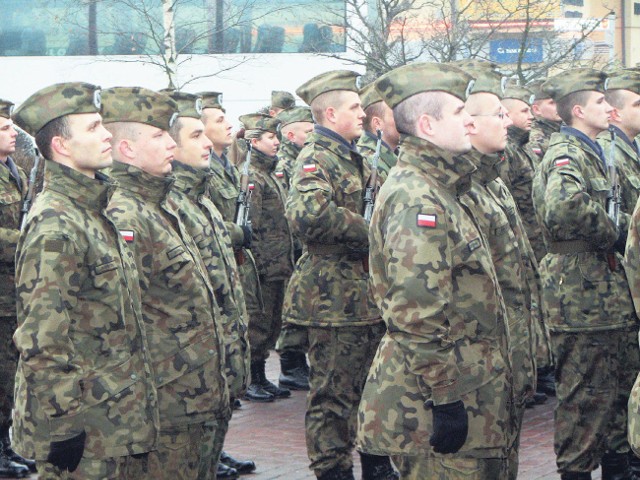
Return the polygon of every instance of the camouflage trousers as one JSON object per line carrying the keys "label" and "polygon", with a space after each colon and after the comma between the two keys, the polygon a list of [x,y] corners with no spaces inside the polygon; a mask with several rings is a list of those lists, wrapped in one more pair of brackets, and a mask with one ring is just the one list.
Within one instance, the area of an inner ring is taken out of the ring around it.
{"label": "camouflage trousers", "polygon": [[[555,432],[554,447],[558,472],[590,472],[596,469],[609,446],[613,431],[626,427],[622,425],[622,418],[626,416],[626,407],[621,408],[621,394],[619,377],[626,375],[632,377],[621,354],[628,346],[629,331],[623,329],[601,332],[577,332],[573,333],[559,332],[551,332],[551,345],[555,360],[555,370],[557,402],[554,419]],[[614,424],[621,424],[613,430]]]}
{"label": "camouflage trousers", "polygon": [[13,342],[13,335],[17,327],[17,320],[15,316],[0,316],[0,364],[3,368],[0,368],[0,427],[7,427],[10,425],[13,400],[14,385],[18,359],[18,352]]}
{"label": "camouflage trousers", "polygon": [[[217,465],[223,448],[224,440],[228,431],[230,417],[218,419],[214,422],[207,422],[209,435],[205,442],[203,442],[202,447],[201,457],[206,459],[210,456],[211,462],[201,462],[202,469],[199,471],[198,480],[216,480],[217,476]],[[213,449],[208,446],[213,444]]]}
{"label": "camouflage trousers", "polygon": [[282,310],[286,281],[284,280],[271,280],[267,279],[260,282],[264,305],[264,309],[261,315],[250,314],[249,325],[249,340],[251,351],[251,362],[265,360],[269,355],[269,350],[273,349],[280,334],[282,323]]}
{"label": "camouflage trousers", "polygon": [[437,457],[429,455],[423,456],[394,456],[393,461],[398,469],[402,480],[489,480],[503,480],[507,478],[509,467],[507,459],[497,458],[480,459],[470,458],[461,458],[454,455],[448,455],[444,457]]}
{"label": "camouflage trousers", "polygon": [[284,321],[282,325],[281,331],[276,344],[276,352],[281,353],[286,351],[306,354],[309,349],[309,342],[308,331],[306,326],[297,325]]}
{"label": "camouflage trousers", "polygon": [[141,480],[151,480],[154,478],[143,472],[148,459],[148,454],[141,454],[134,456],[126,456],[101,460],[96,460],[83,458],[74,472],[62,471],[53,465],[44,461],[37,461],[38,479],[41,480],[128,480],[132,479]]}
{"label": "camouflage trousers", "polygon": [[537,309],[542,308],[535,303],[532,304],[533,331],[536,336],[535,343],[536,346],[535,353],[537,368],[543,368],[553,366],[553,361],[548,330],[545,325],[543,316],[539,315]]}
{"label": "camouflage trousers", "polygon": [[245,299],[246,310],[250,318],[262,315],[264,310],[264,304],[257,271],[254,260],[250,253],[243,249],[245,260],[243,264],[238,267],[242,287]]}
{"label": "camouflage trousers", "polygon": [[310,390],[307,399],[307,409],[305,417],[305,423],[307,450],[310,461],[310,467],[318,477],[330,469],[339,466],[343,469],[349,469],[353,466],[352,455],[355,441],[358,407],[369,370],[378,345],[386,329],[385,323],[368,326],[327,328],[308,327],[309,338]]}

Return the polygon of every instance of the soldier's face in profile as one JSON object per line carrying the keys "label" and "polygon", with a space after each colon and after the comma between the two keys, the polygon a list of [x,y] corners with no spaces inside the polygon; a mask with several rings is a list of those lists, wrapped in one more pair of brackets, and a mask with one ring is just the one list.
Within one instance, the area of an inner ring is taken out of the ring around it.
{"label": "soldier's face in profile", "polygon": [[610,115],[613,109],[606,101],[603,93],[592,91],[589,95],[587,100],[584,106],[582,106],[583,120],[587,127],[595,131],[602,131],[607,129],[609,124]]}
{"label": "soldier's face in profile", "polygon": [[280,143],[275,133],[265,132],[257,139],[252,139],[253,148],[259,151],[268,156],[276,156]]}
{"label": "soldier's face in profile", "polygon": [[136,133],[135,138],[130,140],[130,145],[133,155],[133,159],[132,164],[152,175],[157,176],[167,176],[172,170],[171,162],[174,158],[176,143],[171,137],[167,131],[147,124],[136,124]]}
{"label": "soldier's face in profile", "polygon": [[445,150],[457,154],[468,152],[471,148],[470,132],[474,121],[465,108],[465,103],[453,95],[442,92],[442,109],[440,118],[428,116],[428,126],[424,127],[428,130],[427,140]]}
{"label": "soldier's face in profile", "polygon": [[360,137],[363,131],[363,123],[365,116],[364,110],[362,108],[359,96],[356,92],[344,91],[337,97],[336,106],[332,107],[332,112],[331,116],[333,128],[335,131],[348,141],[352,141]]}
{"label": "soldier's face in profile", "polygon": [[112,148],[110,142],[113,135],[103,126],[101,114],[96,113],[88,113],[84,114],[72,114],[67,117],[71,137],[67,139],[55,137],[60,139],[60,145],[72,168],[91,176],[98,170],[112,165]]}
{"label": "soldier's face in profile", "polygon": [[0,160],[7,160],[5,159],[16,151],[16,142],[17,132],[14,127],[11,119],[0,117]]}
{"label": "soldier's face in profile", "polygon": [[484,92],[471,95],[467,100],[466,104],[468,111],[474,120],[470,138],[473,147],[481,153],[489,154],[498,152],[505,149],[507,142],[507,129],[512,123],[505,109],[496,95]]}
{"label": "soldier's face in profile", "polygon": [[225,114],[221,109],[215,108],[206,108],[203,112],[203,120],[205,127],[205,134],[213,144],[215,148],[220,150],[229,146],[233,143],[232,130],[232,126],[227,119]]}
{"label": "soldier's face in profile", "polygon": [[507,109],[514,126],[523,130],[530,131],[532,127],[532,122],[534,118],[533,114],[529,105],[521,100],[513,99],[507,99],[503,102],[506,109]]}
{"label": "soldier's face in profile", "polygon": [[300,147],[303,147],[307,137],[309,133],[313,132],[313,123],[309,122],[296,122],[291,124],[286,127],[287,131],[286,136],[289,141]]}
{"label": "soldier's face in profile", "polygon": [[629,90],[623,90],[619,92],[622,100],[622,108],[617,108],[617,115],[621,128],[628,133],[630,137],[636,137],[640,132],[640,95]]}
{"label": "soldier's face in profile", "polygon": [[177,146],[175,150],[175,158],[180,162],[198,169],[206,169],[209,165],[209,153],[213,143],[208,139],[204,133],[204,125],[201,120],[189,117],[179,118],[180,125],[181,125],[178,136]]}
{"label": "soldier's face in profile", "polygon": [[541,118],[552,121],[562,121],[557,112],[557,107],[556,102],[552,99],[544,99],[542,100],[536,100],[532,108],[534,115]]}

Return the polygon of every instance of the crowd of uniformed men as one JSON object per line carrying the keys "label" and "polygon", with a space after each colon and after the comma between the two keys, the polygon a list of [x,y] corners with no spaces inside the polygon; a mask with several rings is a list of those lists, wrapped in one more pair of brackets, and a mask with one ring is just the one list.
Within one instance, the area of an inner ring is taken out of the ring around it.
{"label": "crowd of uniformed men", "polygon": [[[57,84],[37,91],[14,111],[12,102],[0,99],[0,356],[0,475],[21,478],[37,470],[41,479],[228,479],[256,469],[253,462],[237,460],[221,451],[233,408],[241,398],[264,403],[290,396],[290,389],[309,390],[305,423],[310,468],[320,480],[353,480],[353,448],[359,449],[363,480],[424,479],[516,479],[519,439],[524,409],[557,394],[554,448],[562,479],[588,479],[600,465],[603,480],[640,479],[640,401],[638,332],[640,304],[640,170],[640,70],[574,69],[524,87],[509,84],[492,63],[465,59],[451,64],[419,63],[398,67],[364,87],[355,71],[331,71],[312,78],[295,91],[309,107],[296,106],[292,93],[274,91],[269,111],[241,116],[242,130],[234,136],[219,93],[157,92],[137,87],[100,88],[86,83]],[[44,163],[44,187],[39,191],[18,164],[16,124],[33,137]],[[274,347],[280,356],[279,386],[267,380],[264,363]],[[248,222],[236,211],[249,207]],[[364,215],[374,196],[373,216]]]}

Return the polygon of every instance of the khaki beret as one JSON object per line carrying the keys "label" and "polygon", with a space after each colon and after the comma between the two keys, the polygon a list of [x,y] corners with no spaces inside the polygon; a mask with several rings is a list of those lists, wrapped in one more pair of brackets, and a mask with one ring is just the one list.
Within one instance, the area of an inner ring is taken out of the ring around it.
{"label": "khaki beret", "polygon": [[637,94],[640,94],[640,70],[632,69],[623,69],[610,73],[608,77],[607,90],[622,89],[631,91]]}
{"label": "khaki beret", "polygon": [[140,87],[114,87],[103,91],[103,123],[124,122],[132,122],[150,125],[168,131],[178,117],[178,104],[166,94]]}
{"label": "khaki beret", "polygon": [[272,91],[271,96],[271,107],[274,108],[288,109],[295,106],[295,100],[294,96],[290,93],[286,91]]}
{"label": "khaki beret", "polygon": [[450,63],[455,67],[459,68],[473,77],[475,80],[472,88],[469,94],[482,93],[490,93],[502,98],[505,90],[508,79],[497,70],[498,65],[492,62],[475,59],[466,59]]}
{"label": "khaki beret", "polygon": [[309,107],[295,107],[288,109],[281,112],[275,117],[280,123],[280,128],[284,127],[290,124],[300,122],[314,122],[311,111]]}
{"label": "khaki beret", "polygon": [[273,133],[277,133],[277,129],[280,122],[278,119],[264,114],[256,113],[254,114],[248,114],[240,116],[239,119],[246,131],[253,130],[258,130]]}
{"label": "khaki beret", "polygon": [[371,83],[364,87],[360,92],[360,96],[363,110],[376,103],[384,101],[380,95],[375,88],[375,83]]}
{"label": "khaki beret", "polygon": [[533,92],[526,88],[521,86],[514,85],[508,87],[505,91],[503,99],[514,99],[519,100],[531,106],[535,100],[535,96]]}
{"label": "khaki beret", "polygon": [[551,98],[557,101],[570,94],[581,91],[595,91],[603,93],[606,89],[606,82],[607,74],[601,71],[589,68],[579,68],[574,70],[566,71],[548,79],[541,87],[547,94]]}
{"label": "khaki beret", "polygon": [[464,101],[468,96],[473,88],[474,78],[470,75],[457,67],[448,64],[426,63],[416,63],[399,67],[385,74],[375,82],[375,87],[387,104],[393,108],[405,100],[419,93],[439,91],[449,93]]}
{"label": "khaki beret", "polygon": [[216,108],[225,111],[222,105],[223,93],[219,92],[211,91],[205,92],[199,92],[195,94],[202,98],[202,108]]}
{"label": "khaki beret", "polygon": [[540,80],[536,80],[527,84],[526,88],[532,92],[535,96],[534,101],[550,99],[551,97],[548,92],[543,89],[542,86],[546,80],[542,79]]}
{"label": "khaki beret", "polygon": [[178,104],[179,117],[189,117],[199,119],[201,118],[202,110],[202,99],[199,95],[183,92],[175,91],[168,95]]}
{"label": "khaki beret", "polygon": [[51,121],[67,115],[89,113],[99,113],[101,108],[101,98],[100,87],[91,84],[79,82],[56,84],[42,89],[33,94],[13,112],[13,120],[17,125],[28,133],[34,136],[47,124]]}
{"label": "khaki beret", "polygon": [[7,100],[0,99],[0,117],[4,117],[5,118],[10,119],[14,108],[14,104],[11,102]]}
{"label": "khaki beret", "polygon": [[358,94],[361,87],[361,76],[358,72],[343,70],[337,70],[323,73],[314,77],[303,84],[296,90],[296,94],[309,105],[316,98],[320,95],[332,91],[352,91]]}

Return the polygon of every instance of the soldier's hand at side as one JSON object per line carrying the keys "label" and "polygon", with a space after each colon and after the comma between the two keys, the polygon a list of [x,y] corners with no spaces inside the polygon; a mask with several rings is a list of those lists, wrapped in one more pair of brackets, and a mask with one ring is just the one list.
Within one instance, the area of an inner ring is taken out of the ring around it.
{"label": "soldier's hand at side", "polygon": [[250,249],[252,244],[252,231],[251,227],[247,226],[241,226],[241,228],[243,232],[243,242],[242,246],[245,248]]}
{"label": "soldier's hand at side", "polygon": [[468,434],[468,420],[463,401],[457,401],[452,403],[435,406],[432,407],[433,421],[433,432],[429,440],[435,452],[445,454],[458,452],[465,442]]}
{"label": "soldier's hand at side", "polygon": [[620,233],[615,243],[614,244],[614,250],[624,256],[625,252],[626,245],[627,239],[627,233],[628,233],[626,229],[621,229]]}
{"label": "soldier's hand at side", "polygon": [[63,471],[67,470],[70,472],[74,472],[78,466],[83,455],[86,437],[86,433],[83,431],[82,433],[69,439],[50,443],[50,450],[46,460],[47,462],[52,464]]}

